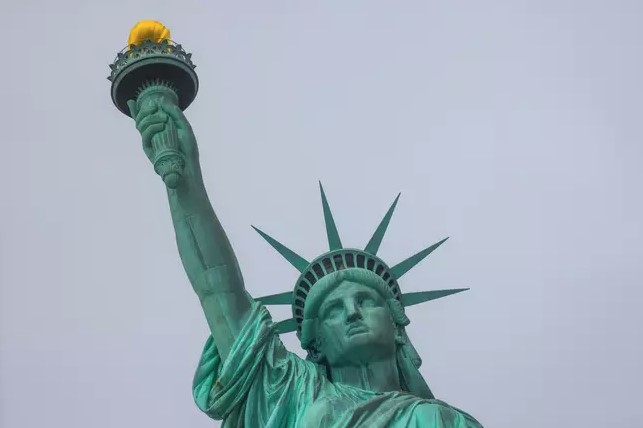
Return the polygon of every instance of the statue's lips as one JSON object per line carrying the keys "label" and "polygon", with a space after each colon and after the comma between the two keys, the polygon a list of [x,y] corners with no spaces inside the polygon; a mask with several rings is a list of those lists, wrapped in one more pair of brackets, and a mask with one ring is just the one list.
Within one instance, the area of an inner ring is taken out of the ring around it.
{"label": "statue's lips", "polygon": [[368,332],[368,328],[365,324],[359,323],[351,325],[346,332],[347,336],[351,336],[357,334]]}

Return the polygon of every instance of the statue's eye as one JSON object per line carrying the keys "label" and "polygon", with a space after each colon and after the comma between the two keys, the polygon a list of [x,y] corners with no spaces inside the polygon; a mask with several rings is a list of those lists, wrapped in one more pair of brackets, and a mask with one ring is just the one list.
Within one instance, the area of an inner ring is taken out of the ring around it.
{"label": "statue's eye", "polygon": [[370,297],[372,296],[363,295],[359,297],[358,298],[358,302],[359,306],[364,307],[373,307],[377,305],[377,303],[374,298]]}
{"label": "statue's eye", "polygon": [[340,307],[335,307],[329,310],[328,317],[330,319],[335,319],[339,317],[340,317],[342,312]]}
{"label": "statue's eye", "polygon": [[340,316],[342,311],[341,305],[337,304],[334,304],[330,306],[323,312],[323,318],[326,319],[331,320],[329,319],[334,319]]}

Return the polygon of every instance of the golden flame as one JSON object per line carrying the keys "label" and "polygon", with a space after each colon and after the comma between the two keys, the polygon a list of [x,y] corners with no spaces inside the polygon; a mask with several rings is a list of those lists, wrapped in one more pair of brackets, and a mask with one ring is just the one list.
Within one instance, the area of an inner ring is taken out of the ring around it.
{"label": "golden flame", "polygon": [[128,40],[128,46],[135,45],[139,45],[146,40],[150,40],[156,43],[162,42],[164,40],[170,40],[170,30],[161,23],[162,22],[151,20],[141,20],[131,29]]}

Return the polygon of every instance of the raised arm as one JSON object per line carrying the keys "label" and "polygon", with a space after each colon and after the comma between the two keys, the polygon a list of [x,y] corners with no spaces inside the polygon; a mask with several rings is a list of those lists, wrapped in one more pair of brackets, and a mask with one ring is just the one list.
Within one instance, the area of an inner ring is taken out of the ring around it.
{"label": "raised arm", "polygon": [[178,139],[179,147],[185,158],[185,167],[180,181],[175,189],[167,188],[168,198],[180,256],[185,270],[194,290],[199,298],[216,345],[221,357],[225,359],[235,339],[240,332],[250,313],[252,299],[245,290],[242,277],[235,255],[223,228],[210,203],[202,178],[196,139],[189,123],[179,108],[171,103],[163,103],[138,110],[135,102],[129,102],[130,109],[143,138],[143,149],[151,162],[169,140]]}

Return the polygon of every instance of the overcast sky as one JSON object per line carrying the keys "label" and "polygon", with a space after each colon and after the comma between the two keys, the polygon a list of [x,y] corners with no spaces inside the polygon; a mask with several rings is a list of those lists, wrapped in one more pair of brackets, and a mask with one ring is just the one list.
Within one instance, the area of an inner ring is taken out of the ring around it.
{"label": "overcast sky", "polygon": [[[2,132],[0,270],[0,427],[5,428],[218,427],[192,403],[191,380],[209,329],[179,262],[163,184],[145,157],[133,122],[115,109],[109,96],[108,65],[125,45],[130,27],[140,19],[159,19],[171,29],[173,38],[193,53],[202,88],[187,114],[197,133],[207,190],[237,252],[249,291],[256,296],[291,290],[298,274],[249,227],[253,223],[310,260],[327,249],[317,181],[322,180],[345,246],[364,246],[398,191],[402,196],[379,255],[392,265],[448,235],[451,239],[399,282],[404,292],[470,286],[472,291],[407,310],[412,322],[407,331],[425,361],[421,371],[438,397],[471,413],[488,428],[595,427],[643,427],[641,399],[643,234],[641,101],[643,4],[638,0],[340,1],[43,1],[3,1],[1,20],[5,53],[0,72]],[[290,349],[301,352],[293,334],[283,337]],[[290,315],[287,307],[271,311],[278,321]]]}

